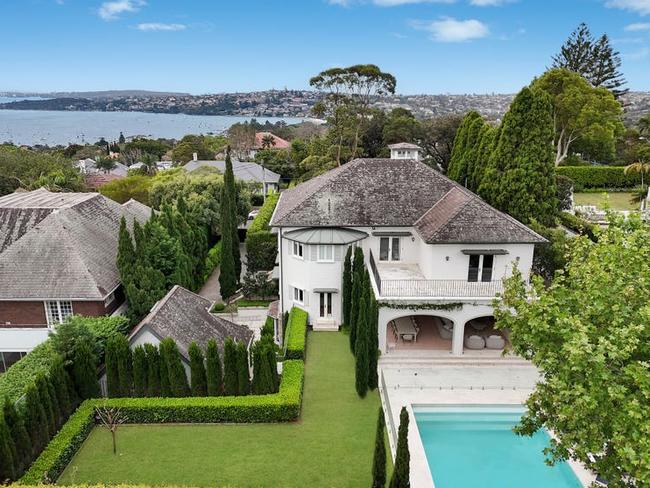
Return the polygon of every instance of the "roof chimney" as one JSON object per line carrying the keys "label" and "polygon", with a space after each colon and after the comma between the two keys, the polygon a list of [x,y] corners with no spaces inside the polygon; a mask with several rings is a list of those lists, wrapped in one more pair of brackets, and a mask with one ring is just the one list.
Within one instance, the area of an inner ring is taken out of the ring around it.
{"label": "roof chimney", "polygon": [[197,152],[193,152],[192,156],[193,160],[193,161],[197,161],[198,160],[198,156]]}

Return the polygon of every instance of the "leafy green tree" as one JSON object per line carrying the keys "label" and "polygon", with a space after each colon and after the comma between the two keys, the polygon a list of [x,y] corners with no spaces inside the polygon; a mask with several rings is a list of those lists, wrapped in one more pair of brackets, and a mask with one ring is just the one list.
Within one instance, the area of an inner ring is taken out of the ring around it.
{"label": "leafy green tree", "polygon": [[175,162],[186,163],[193,160],[195,152],[198,160],[210,160],[214,159],[214,154],[208,149],[203,141],[196,137],[194,140],[186,140],[179,143],[172,151],[172,157]]}
{"label": "leafy green tree", "polygon": [[[169,390],[172,397],[187,397],[190,393],[186,374],[176,342],[171,338],[166,338],[162,340],[159,346],[161,357],[164,358],[163,363],[167,372],[167,376],[169,385]],[[165,375],[161,367],[161,378]]]}
{"label": "leafy green tree", "polygon": [[206,369],[207,391],[208,396],[219,396],[223,394],[223,381],[222,366],[216,341],[214,339],[210,339],[207,344],[206,349]]}
{"label": "leafy green tree", "polygon": [[97,357],[91,346],[88,342],[84,341],[79,343],[76,349],[74,358],[73,377],[77,393],[81,399],[95,398],[99,396],[100,392],[97,376]]}
{"label": "leafy green tree", "polygon": [[18,456],[16,447],[12,438],[8,427],[3,416],[0,416],[0,482],[10,481],[15,480],[18,476]]}
{"label": "leafy green tree", "polygon": [[24,422],[23,415],[19,414],[13,402],[5,397],[2,413],[11,437],[16,448],[16,460],[17,474],[21,474],[30,464],[32,457],[32,447],[31,440]]}
{"label": "leafy green tree", "polygon": [[29,434],[32,448],[32,458],[38,456],[48,442],[48,424],[46,412],[40,398],[38,390],[35,384],[30,384],[25,391],[25,399],[24,416],[26,429]]}
{"label": "leafy green tree", "polygon": [[386,117],[382,133],[384,145],[402,142],[417,143],[422,139],[422,126],[420,122],[409,110],[399,107],[392,110]]}
{"label": "leafy green tree", "polygon": [[392,476],[389,484],[389,488],[410,488],[410,456],[408,444],[408,436],[409,416],[406,407],[402,407],[400,414],[400,422],[399,426],[395,460]]}
{"label": "leafy green tree", "polygon": [[343,323],[349,327],[350,322],[352,287],[352,246],[348,246],[344,261],[344,266],[342,282],[342,297]]}
{"label": "leafy green tree", "polygon": [[103,195],[121,204],[133,199],[143,204],[148,205],[150,204],[149,192],[151,187],[155,180],[151,177],[138,174],[139,175],[130,175],[124,178],[116,179],[102,185],[98,190]]}
{"label": "leafy green tree", "polygon": [[650,135],[650,114],[646,114],[640,118],[637,124],[638,125],[638,129],[640,134],[646,136]]}
{"label": "leafy green tree", "polygon": [[384,415],[383,410],[380,406],[378,416],[376,432],[375,447],[373,458],[372,473],[373,479],[372,484],[372,488],[384,488],[386,484],[386,457]]}
{"label": "leafy green tree", "polygon": [[553,127],[552,106],[548,95],[541,91],[523,88],[515,98],[509,110],[504,117],[498,141],[491,155],[490,162],[478,192],[487,202],[524,223],[536,219],[544,225],[552,225],[557,209],[557,195],[552,146],[548,143],[553,137]]}
{"label": "leafy green tree", "polygon": [[544,91],[550,96],[553,106],[552,120],[555,128],[553,139],[555,150],[555,166],[561,164],[569,155],[571,150],[577,146],[594,159],[607,160],[614,157],[616,137],[625,132],[621,121],[622,107],[607,88],[595,88],[586,80],[579,75],[566,69],[551,69],[531,84],[531,89]]}
{"label": "leafy green tree", "polygon": [[146,384],[146,397],[157,397],[161,396],[161,365],[159,351],[157,347],[151,344],[147,343],[143,345],[146,353],[147,379]]}
{"label": "leafy green tree", "polygon": [[555,441],[549,446],[547,455],[554,461],[572,458],[607,480],[611,488],[629,487],[632,479],[637,487],[650,484],[650,439],[647,434],[649,417],[648,398],[650,347],[650,328],[649,324],[650,282],[647,265],[650,254],[650,227],[635,216],[625,221],[614,219],[606,229],[598,234],[597,243],[583,235],[569,240],[565,273],[556,275],[548,288],[540,277],[532,278],[532,290],[523,284],[519,272],[506,282],[503,298],[495,312],[498,328],[509,328],[514,352],[533,363],[541,371],[540,380],[526,403],[527,411],[515,432],[530,436],[543,427],[553,431]]}
{"label": "leafy green tree", "polygon": [[147,353],[142,345],[137,345],[133,351],[133,386],[134,396],[139,397],[143,397],[147,396],[148,384],[147,386],[148,375]]}
{"label": "leafy green tree", "polygon": [[359,305],[359,313],[357,318],[356,331],[355,354],[355,385],[358,396],[363,397],[367,394],[368,388],[369,369],[368,368],[368,304],[366,298],[366,294],[362,290]]}
{"label": "leafy green tree", "polygon": [[464,117],[457,114],[450,114],[422,121],[422,135],[419,143],[423,150],[425,157],[425,161],[432,165],[444,173],[447,172],[451,157],[455,138],[459,127]]}
{"label": "leafy green tree", "polygon": [[159,271],[150,266],[145,266],[138,264],[135,267],[132,280],[127,283],[125,292],[129,305],[128,315],[133,322],[137,322],[148,313],[156,302],[166,294],[165,276]]}
{"label": "leafy green tree", "polygon": [[621,89],[626,83],[623,75],[620,71],[621,61],[620,53],[614,50],[607,34],[603,34],[598,40],[594,39],[586,23],[581,23],[571,34],[557,55],[553,56],[553,68],[564,68],[579,74],[589,81],[592,86],[605,88],[611,91],[616,98],[626,93],[628,89]]}
{"label": "leafy green tree", "polygon": [[238,354],[236,345],[231,338],[227,338],[224,347],[224,394],[228,396],[237,395],[239,394],[238,363]]}
{"label": "leafy green tree", "polygon": [[191,388],[192,396],[206,396],[207,392],[207,384],[203,353],[196,342],[192,342],[189,347],[188,352],[190,360],[191,380]]}
{"label": "leafy green tree", "polygon": [[250,378],[249,373],[248,352],[246,346],[243,342],[238,342],[237,347],[237,367],[238,389],[238,395],[248,395],[250,392]]}

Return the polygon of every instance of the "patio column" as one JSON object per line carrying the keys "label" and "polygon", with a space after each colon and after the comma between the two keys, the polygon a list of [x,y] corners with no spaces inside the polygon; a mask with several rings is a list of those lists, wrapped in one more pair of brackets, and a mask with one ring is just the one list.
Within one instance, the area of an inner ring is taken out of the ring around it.
{"label": "patio column", "polygon": [[457,356],[462,356],[463,352],[464,343],[464,334],[465,322],[460,320],[454,322],[453,330],[452,343],[452,355]]}

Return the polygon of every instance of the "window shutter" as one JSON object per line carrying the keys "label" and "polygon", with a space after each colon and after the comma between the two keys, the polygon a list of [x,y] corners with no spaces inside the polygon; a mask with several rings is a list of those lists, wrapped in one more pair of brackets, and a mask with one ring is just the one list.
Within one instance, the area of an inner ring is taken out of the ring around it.
{"label": "window shutter", "polygon": [[310,260],[315,261],[319,260],[318,259],[318,246],[316,245],[311,245],[309,246],[310,250],[310,256],[311,254]]}
{"label": "window shutter", "polygon": [[334,248],[334,260],[337,261],[341,261],[342,257],[342,246],[335,245]]}

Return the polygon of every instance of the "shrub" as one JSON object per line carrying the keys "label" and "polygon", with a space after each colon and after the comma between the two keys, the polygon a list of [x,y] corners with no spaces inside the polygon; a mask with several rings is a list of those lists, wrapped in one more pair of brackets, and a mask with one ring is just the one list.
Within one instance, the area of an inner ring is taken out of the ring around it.
{"label": "shrub", "polygon": [[179,350],[174,340],[170,338],[166,338],[161,342],[159,347],[161,356],[164,360],[165,368],[161,368],[161,378],[164,377],[166,371],[169,384],[169,390],[172,396],[177,397],[185,397],[189,396],[190,391],[184,366],[183,366]]}
{"label": "shrub", "polygon": [[207,344],[206,349],[206,368],[207,390],[207,394],[210,396],[219,396],[223,394],[223,381],[222,366],[218,351],[218,347],[214,339],[210,339]]}
{"label": "shrub", "polygon": [[218,243],[209,250],[205,260],[205,269],[203,277],[204,282],[207,281],[210,276],[214,271],[221,263],[221,241]]}
{"label": "shrub", "polygon": [[270,280],[267,272],[263,271],[256,272],[247,272],[242,283],[242,292],[246,298],[259,298],[264,299],[277,296],[278,292],[278,285],[276,281]]}
{"label": "shrub", "polygon": [[146,397],[157,397],[161,396],[161,382],[160,359],[158,348],[152,344],[146,343],[144,347],[146,353],[147,375],[147,382]]}
{"label": "shrub", "polygon": [[596,234],[598,226],[580,217],[567,212],[560,212],[558,216],[560,223],[566,227],[580,234],[587,235],[594,243],[597,239]]}
{"label": "shrub", "polygon": [[250,379],[249,374],[248,351],[246,345],[242,342],[237,342],[237,356],[236,360],[237,364],[237,370],[238,392],[239,395],[248,395],[250,392]]}
{"label": "shrub", "polygon": [[224,347],[224,394],[232,396],[238,395],[238,389],[239,385],[238,381],[237,346],[231,338],[227,338]]}
{"label": "shrub", "polygon": [[188,352],[190,358],[191,378],[191,391],[193,396],[205,396],[207,393],[207,384],[203,353],[196,342],[192,342],[189,347]]}
{"label": "shrub", "polygon": [[134,386],[133,391],[135,396],[140,397],[145,397],[147,390],[148,369],[147,360],[147,353],[142,345],[138,345],[133,351],[133,384]]}
{"label": "shrub", "polygon": [[572,190],[574,186],[574,182],[569,178],[565,176],[560,175],[556,175],[556,181],[558,204],[559,211],[570,210],[571,204]]}
{"label": "shrub", "polygon": [[99,406],[119,408],[127,423],[213,423],[217,422],[250,423],[286,422],[297,419],[300,413],[304,375],[304,362],[295,361],[285,361],[280,388],[278,394],[253,396],[203,397],[177,398],[120,398],[105,400],[96,399],[85,401],[77,410],[54,438],[20,481],[21,485],[32,485],[57,479],[90,433],[95,423],[95,409]]}
{"label": "shrub", "polygon": [[290,312],[288,320],[286,339],[286,348],[285,357],[288,359],[304,359],[308,315],[306,311],[296,307],[293,307]]}
{"label": "shrub", "polygon": [[630,188],[640,184],[640,175],[631,173],[627,174],[624,173],[624,167],[608,166],[561,166],[556,169],[558,175],[564,176],[570,178],[574,183],[574,188],[578,191],[587,188]]}
{"label": "shrub", "polygon": [[254,233],[262,231],[269,231],[270,229],[269,224],[280,196],[280,193],[272,193],[267,196],[266,200],[251,224],[248,229],[248,233]]}
{"label": "shrub", "polygon": [[15,401],[25,394],[25,390],[28,385],[33,384],[38,375],[45,373],[49,370],[54,359],[58,356],[54,350],[53,345],[51,340],[47,340],[35,348],[28,354],[14,364],[4,373],[0,375],[0,399],[6,398],[11,401]]}
{"label": "shrub", "polygon": [[269,225],[271,219],[279,198],[279,194],[269,194],[260,210],[258,214],[248,228],[246,240],[247,260],[248,269],[253,272],[273,269],[277,256],[277,236],[271,233]]}
{"label": "shrub", "polygon": [[223,303],[215,303],[213,307],[212,308],[211,312],[215,313],[224,312],[226,307],[227,306]]}

